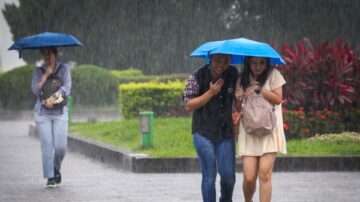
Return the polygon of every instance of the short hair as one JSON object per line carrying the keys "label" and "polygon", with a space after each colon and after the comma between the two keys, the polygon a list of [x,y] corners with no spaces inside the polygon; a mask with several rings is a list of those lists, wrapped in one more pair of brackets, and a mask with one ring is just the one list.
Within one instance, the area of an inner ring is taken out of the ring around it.
{"label": "short hair", "polygon": [[215,54],[210,54],[209,57],[210,55],[210,60],[211,60],[215,57],[213,56],[217,56],[226,57],[228,61],[226,61],[230,64],[231,63],[232,55],[228,54],[217,53]]}

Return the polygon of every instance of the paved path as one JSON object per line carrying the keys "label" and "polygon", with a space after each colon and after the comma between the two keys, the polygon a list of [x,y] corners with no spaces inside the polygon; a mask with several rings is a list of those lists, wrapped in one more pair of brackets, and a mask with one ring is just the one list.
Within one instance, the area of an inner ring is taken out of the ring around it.
{"label": "paved path", "polygon": [[[63,182],[58,188],[45,188],[45,181],[42,177],[39,140],[28,136],[28,129],[31,121],[0,121],[0,202],[15,201],[37,202],[46,201],[94,201],[147,202],[192,202],[201,201],[200,190],[200,174],[135,174],[113,169],[78,154],[68,152],[62,168]],[[305,172],[301,173],[274,173],[273,180],[273,202],[313,202],[318,201],[347,202],[359,201],[360,185],[360,172]],[[242,174],[238,172],[234,196],[234,202],[244,201],[241,189],[242,179]],[[257,193],[254,201],[258,201]],[[217,181],[217,192],[219,187]]]}

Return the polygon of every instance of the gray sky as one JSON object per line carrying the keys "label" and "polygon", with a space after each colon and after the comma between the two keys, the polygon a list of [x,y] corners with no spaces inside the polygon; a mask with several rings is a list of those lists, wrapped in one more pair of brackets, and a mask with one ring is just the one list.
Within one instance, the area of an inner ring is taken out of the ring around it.
{"label": "gray sky", "polygon": [[[10,51],[6,50],[13,44],[12,38],[12,34],[10,33],[10,29],[6,21],[3,16],[2,12],[0,12],[0,71],[7,71],[19,66],[23,65],[26,63],[21,59],[19,59],[17,51]],[[5,6],[5,3],[14,3],[18,6],[18,0],[0,0],[0,7],[1,11]]]}

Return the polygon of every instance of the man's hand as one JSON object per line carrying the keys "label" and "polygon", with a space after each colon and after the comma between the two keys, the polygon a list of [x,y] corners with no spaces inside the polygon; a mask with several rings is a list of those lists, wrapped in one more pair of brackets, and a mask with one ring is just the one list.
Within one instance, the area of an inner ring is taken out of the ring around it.
{"label": "man's hand", "polygon": [[210,86],[209,90],[213,96],[218,94],[221,90],[222,86],[223,88],[224,83],[223,79],[220,79],[215,82],[216,83],[211,82],[210,85]]}

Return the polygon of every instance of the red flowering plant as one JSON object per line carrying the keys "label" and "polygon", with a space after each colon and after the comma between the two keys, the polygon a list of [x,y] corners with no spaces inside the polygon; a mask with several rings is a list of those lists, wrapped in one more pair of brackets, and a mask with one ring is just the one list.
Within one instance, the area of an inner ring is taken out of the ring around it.
{"label": "red flowering plant", "polygon": [[342,43],[339,38],[332,42],[325,41],[314,47],[308,38],[298,42],[294,48],[285,43],[282,48],[282,55],[287,64],[279,68],[287,83],[284,88],[284,95],[285,99],[284,106],[288,111],[284,112],[284,128],[288,138],[301,138],[313,136],[317,133],[338,132],[342,130],[353,130],[359,129],[358,124],[359,117],[359,113],[352,113],[360,108],[359,96],[360,86],[360,60],[352,51],[348,43]]}
{"label": "red flowering plant", "polygon": [[305,137],[309,136],[308,133],[309,132],[306,127],[305,116],[305,114],[302,107],[296,110],[287,110],[283,108],[284,129],[286,136],[287,139],[296,139]]}
{"label": "red flowering plant", "polygon": [[307,121],[307,124],[311,130],[312,136],[316,134],[337,133],[339,133],[343,131],[344,127],[344,125],[341,120],[338,112],[334,112],[326,109],[322,110],[318,110],[313,112],[308,113],[306,123]]}
{"label": "red flowering plant", "polygon": [[311,137],[317,134],[334,133],[338,133],[344,130],[344,124],[340,120],[339,113],[328,110],[327,109],[314,111],[315,112],[304,113],[304,109],[301,107],[296,110],[287,110],[283,109],[284,119],[284,129],[288,140],[289,139],[298,139]]}
{"label": "red flowering plant", "polygon": [[305,112],[317,110],[328,109],[335,111],[342,109],[351,109],[359,98],[359,94],[355,92],[360,83],[360,63],[347,43],[343,44],[339,38],[332,43],[325,41],[314,48],[308,38],[298,42],[295,49],[286,44],[282,48],[282,55],[287,64],[279,68],[288,83],[285,87],[286,104],[286,108],[291,109],[296,109],[300,107],[304,107]]}

